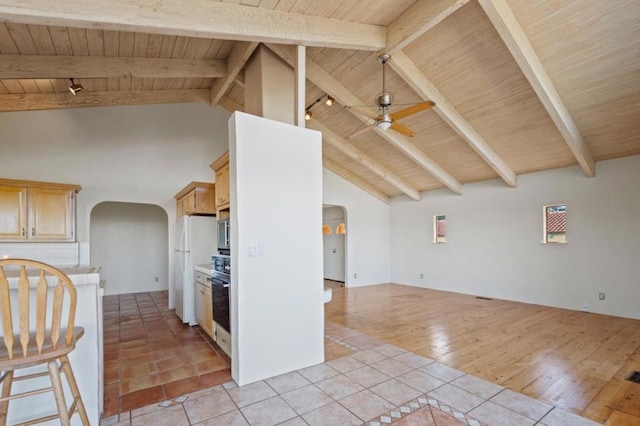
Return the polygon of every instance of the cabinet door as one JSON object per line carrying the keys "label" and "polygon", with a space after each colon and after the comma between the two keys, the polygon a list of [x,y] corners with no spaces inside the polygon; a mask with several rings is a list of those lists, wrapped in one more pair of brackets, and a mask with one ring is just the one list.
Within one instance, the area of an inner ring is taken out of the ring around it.
{"label": "cabinet door", "polygon": [[196,282],[195,293],[195,314],[197,323],[204,329],[205,328],[204,313],[204,300],[205,286]]}
{"label": "cabinet door", "polygon": [[204,329],[213,340],[213,316],[212,295],[212,291],[210,287],[205,287],[204,292],[204,302],[203,306],[204,312]]}
{"label": "cabinet door", "polygon": [[176,216],[179,217],[183,216],[184,215],[183,208],[183,198],[181,198],[176,201]]}
{"label": "cabinet door", "polygon": [[183,215],[190,215],[196,213],[196,193],[195,189],[184,196],[182,200],[183,204],[182,205]]}
{"label": "cabinet door", "polygon": [[26,228],[27,214],[26,201],[27,191],[25,187],[0,186],[0,239],[26,239]]}
{"label": "cabinet door", "polygon": [[29,202],[29,238],[33,240],[74,240],[74,223],[75,219],[74,196],[74,192],[72,191],[53,189],[29,188],[28,192]]}
{"label": "cabinet door", "polygon": [[229,165],[227,164],[216,172],[215,182],[216,198],[216,207],[223,206],[229,204],[230,200],[229,175]]}

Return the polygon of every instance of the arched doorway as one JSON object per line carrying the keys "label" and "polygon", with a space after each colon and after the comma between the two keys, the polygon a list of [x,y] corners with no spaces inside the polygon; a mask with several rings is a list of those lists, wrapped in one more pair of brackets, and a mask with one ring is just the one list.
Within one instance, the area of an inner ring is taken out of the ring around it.
{"label": "arched doorway", "polygon": [[110,295],[153,291],[168,290],[168,217],[165,211],[157,205],[116,202],[103,202],[95,206],[91,211],[90,228],[90,242],[91,264],[101,266],[101,276],[105,281],[105,295]]}
{"label": "arched doorway", "polygon": [[323,206],[323,242],[324,276],[325,280],[346,284],[346,254],[346,241],[348,228],[346,225],[346,212],[343,206]]}

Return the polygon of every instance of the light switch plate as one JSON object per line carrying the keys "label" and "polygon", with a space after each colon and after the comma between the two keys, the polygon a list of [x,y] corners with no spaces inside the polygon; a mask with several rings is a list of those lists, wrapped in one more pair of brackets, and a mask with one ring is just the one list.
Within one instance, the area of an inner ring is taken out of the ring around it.
{"label": "light switch plate", "polygon": [[264,255],[263,249],[263,245],[259,244],[254,244],[256,245],[249,245],[248,250],[248,256],[251,257],[260,257]]}

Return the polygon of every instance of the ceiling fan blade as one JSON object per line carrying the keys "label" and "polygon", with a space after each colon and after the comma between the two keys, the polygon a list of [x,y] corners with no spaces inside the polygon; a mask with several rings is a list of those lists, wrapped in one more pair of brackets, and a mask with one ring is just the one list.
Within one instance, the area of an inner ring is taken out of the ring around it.
{"label": "ceiling fan blade", "polygon": [[347,139],[350,139],[358,136],[371,130],[372,130],[375,125],[373,123],[372,125],[368,125],[358,130],[357,130],[348,136],[347,135]]}
{"label": "ceiling fan blade", "polygon": [[398,120],[403,118],[414,114],[432,107],[436,104],[431,101],[427,101],[409,107],[393,113],[390,115],[393,120]]}
{"label": "ceiling fan blade", "polygon": [[413,137],[415,134],[415,132],[403,125],[397,122],[393,122],[390,128],[391,129],[397,132],[409,137]]}

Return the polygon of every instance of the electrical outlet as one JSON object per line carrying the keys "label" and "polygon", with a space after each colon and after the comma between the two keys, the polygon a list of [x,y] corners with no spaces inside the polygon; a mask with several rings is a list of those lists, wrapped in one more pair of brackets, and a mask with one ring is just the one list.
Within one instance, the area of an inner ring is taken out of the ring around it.
{"label": "electrical outlet", "polygon": [[354,276],[352,277],[357,278],[357,273],[354,273]]}
{"label": "electrical outlet", "polygon": [[582,308],[584,312],[589,312],[589,309],[588,304],[583,304],[583,307]]}
{"label": "electrical outlet", "polygon": [[601,292],[599,294],[599,300],[605,300],[605,293]]}
{"label": "electrical outlet", "polygon": [[159,282],[159,277],[155,277],[155,282]]}
{"label": "electrical outlet", "polygon": [[423,279],[424,278],[424,274],[422,272],[420,275],[420,279]]}

